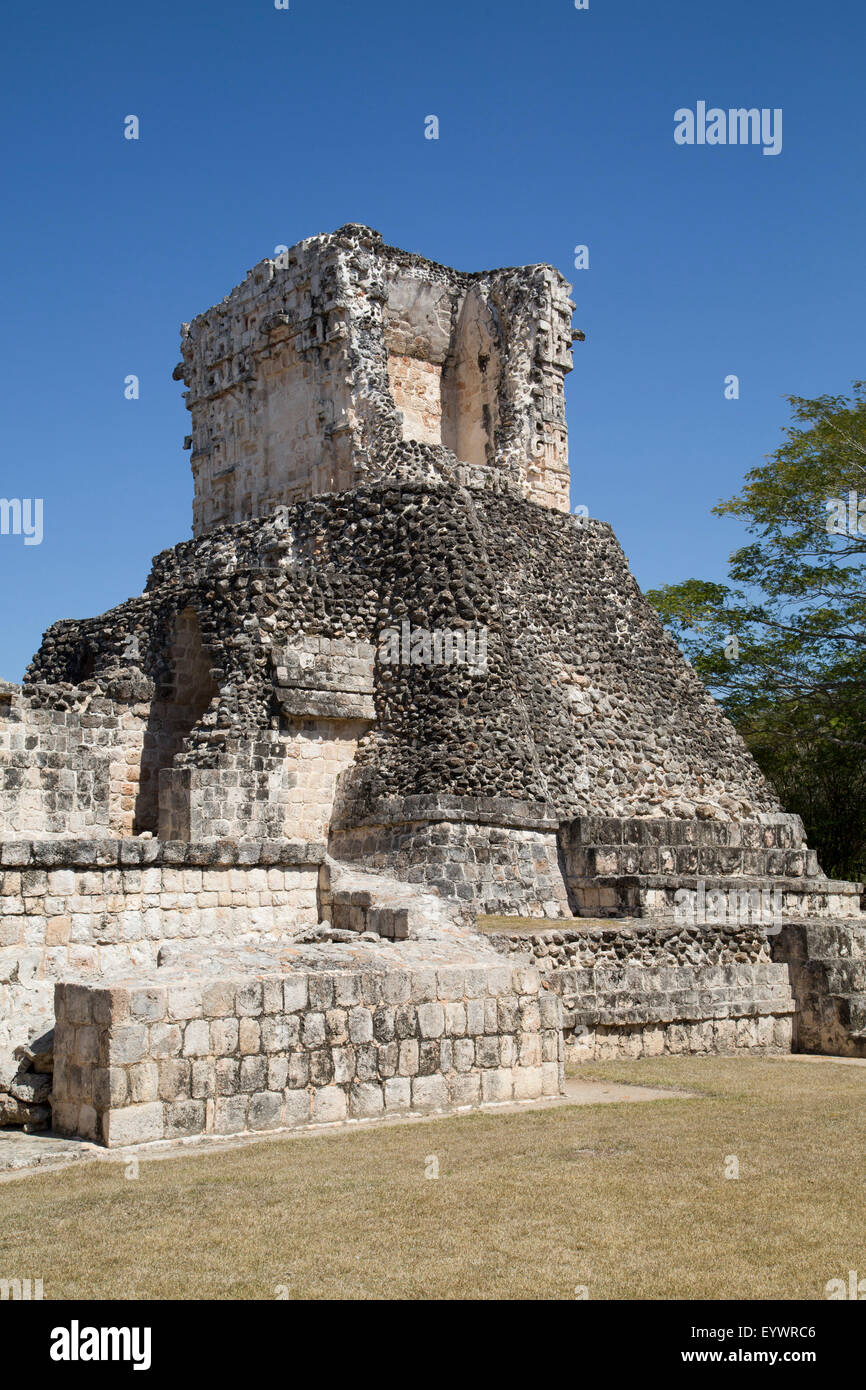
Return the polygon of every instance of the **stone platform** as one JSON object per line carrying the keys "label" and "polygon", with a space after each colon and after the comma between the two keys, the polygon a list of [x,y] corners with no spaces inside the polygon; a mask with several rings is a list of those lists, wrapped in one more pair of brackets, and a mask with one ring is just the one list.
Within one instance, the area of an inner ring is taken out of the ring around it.
{"label": "stone platform", "polygon": [[760,926],[687,928],[661,921],[631,920],[548,924],[488,932],[488,940],[510,960],[531,958],[542,976],[562,996],[565,1057],[586,1060],[688,1053],[790,1052],[797,1006],[786,964],[773,961],[770,938]]}
{"label": "stone platform", "polygon": [[56,1130],[116,1145],[197,1134],[230,1134],[399,1113],[454,1109],[497,1101],[528,1100],[560,1094],[564,1078],[560,998],[529,964],[512,965],[483,946],[455,937],[393,943],[331,932],[328,943],[183,954],[160,970],[98,985],[57,985],[52,1121]]}
{"label": "stone platform", "polygon": [[[804,834],[640,591],[607,521],[570,515],[564,380],[572,365],[571,286],[549,265],[464,273],[387,245],[373,229],[352,223],[259,263],[227,297],[183,326],[176,377],[186,384],[195,493],[192,538],[155,556],[143,592],[97,617],[59,620],[47,630],[20,687],[0,682],[0,1123],[54,1124],[113,1146],[134,1137],[215,1134],[556,1094],[565,1050],[584,1055],[827,1047],[857,1052],[866,1042],[866,988],[859,885],[827,879]],[[554,936],[495,942],[474,930],[479,912],[544,919]]]}

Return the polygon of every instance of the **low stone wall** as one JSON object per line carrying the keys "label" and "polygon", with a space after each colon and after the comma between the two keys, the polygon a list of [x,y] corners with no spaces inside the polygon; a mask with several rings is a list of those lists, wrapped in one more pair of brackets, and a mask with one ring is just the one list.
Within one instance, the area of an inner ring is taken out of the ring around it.
{"label": "low stone wall", "polygon": [[628,967],[623,971],[563,971],[560,983],[566,1003],[574,1005],[566,1014],[565,1055],[574,1060],[690,1053],[704,1054],[791,1052],[795,1008],[786,971],[769,963],[718,967],[706,966],[672,968]]}
{"label": "low stone wall", "polygon": [[316,924],[318,871],[325,853],[322,846],[300,842],[254,842],[190,844],[152,840],[115,840],[6,842],[0,848],[0,1081],[11,1050],[51,1022],[55,981],[64,978],[93,978],[112,972],[156,966],[159,949],[169,942],[197,940],[208,946],[243,939],[264,939],[284,934],[288,928]]}
{"label": "low stone wall", "polygon": [[682,928],[640,923],[489,935],[490,943],[514,959],[531,958],[546,980],[563,997],[566,1056],[573,1060],[650,1056],[670,1053],[791,1052],[795,1007],[787,966],[772,962],[770,941],[760,928]]}
{"label": "low stone wall", "polygon": [[535,968],[494,963],[458,967],[389,968],[381,958],[362,968],[323,970],[286,969],[256,974],[223,960],[220,975],[165,969],[157,976],[104,986],[57,984],[52,1124],[58,1131],[100,1140],[110,1146],[203,1134],[224,1135],[419,1111],[445,1110],[559,1094],[563,1083],[561,1000],[555,992],[542,988]]}

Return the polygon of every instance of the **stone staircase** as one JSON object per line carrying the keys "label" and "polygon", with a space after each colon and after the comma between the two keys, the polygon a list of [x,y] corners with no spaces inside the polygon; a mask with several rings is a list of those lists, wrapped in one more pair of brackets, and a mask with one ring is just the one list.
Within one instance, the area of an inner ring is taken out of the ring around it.
{"label": "stone staircase", "polygon": [[[661,927],[671,923],[697,928],[696,944],[709,944],[719,925],[732,933],[756,926],[767,944],[763,959],[787,967],[796,1011],[793,1022],[792,1050],[842,1056],[866,1056],[866,921],[861,912],[863,884],[829,879],[821,872],[816,853],[807,847],[800,818],[780,814],[766,821],[728,822],[706,819],[644,819],[580,817],[559,827],[560,857],[572,910],[577,918],[631,919],[635,930],[641,921]],[[669,1001],[661,1011],[701,1024],[701,1011],[685,1000]],[[621,999],[596,1013],[592,1027],[614,1028],[622,1011]],[[748,991],[741,981],[739,999],[717,1000],[715,1018],[743,1008]],[[650,981],[632,981],[635,1000],[653,992]],[[575,975],[576,994],[592,995],[591,981]],[[768,1003],[757,1010],[765,1019],[775,1013]],[[745,956],[736,953],[738,971]]]}
{"label": "stone staircase", "polygon": [[783,815],[768,823],[686,819],[644,819],[581,817],[561,825],[558,837],[571,908],[576,916],[673,918],[683,889],[691,894],[718,892],[733,895],[776,893],[775,905],[781,918],[859,918],[863,884],[830,879],[822,874],[815,852],[807,847],[800,817]]}
{"label": "stone staircase", "polygon": [[444,932],[451,934],[456,931],[454,906],[433,893],[426,892],[418,886],[342,862],[329,855],[320,868],[318,897],[321,917],[336,930],[369,933],[394,940],[421,939]]}
{"label": "stone staircase", "polygon": [[[491,947],[505,954],[529,958],[564,1001],[566,1041],[574,1057],[638,1056],[670,1052],[802,1051],[842,1056],[866,1056],[866,918],[860,916],[861,884],[828,880],[804,842],[802,824],[797,817],[781,817],[767,824],[674,820],[616,820],[588,817],[567,823],[560,831],[560,860],[575,918],[483,930]],[[320,914],[335,930],[402,940],[461,932],[455,905],[416,885],[328,856],[320,870]],[[684,921],[675,917],[682,889],[699,895],[722,889],[730,917],[714,923],[708,900],[706,920]],[[750,909],[766,910],[768,896],[774,917],[753,916]]]}

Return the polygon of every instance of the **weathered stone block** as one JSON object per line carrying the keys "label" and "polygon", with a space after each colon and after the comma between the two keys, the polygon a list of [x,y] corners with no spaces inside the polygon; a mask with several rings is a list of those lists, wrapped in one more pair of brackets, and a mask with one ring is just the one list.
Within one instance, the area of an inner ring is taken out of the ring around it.
{"label": "weathered stone block", "polygon": [[252,1130],[266,1130],[278,1127],[281,1122],[283,1100],[281,1094],[262,1090],[251,1097],[248,1114],[248,1127]]}
{"label": "weathered stone block", "polygon": [[285,1092],[283,1118],[284,1124],[288,1126],[308,1123],[311,1118],[311,1094],[305,1089],[303,1090],[292,1090]]}
{"label": "weathered stone block", "polygon": [[481,1104],[481,1076],[477,1073],[452,1075],[447,1080],[448,1091],[451,1104],[455,1106],[475,1106]]}
{"label": "weathered stone block", "polygon": [[249,1095],[219,1095],[215,1101],[214,1118],[214,1132],[218,1134],[230,1134],[243,1132],[247,1127],[247,1115],[249,1103]]}
{"label": "weathered stone block", "polygon": [[147,1056],[147,1030],[144,1024],[122,1025],[110,1031],[108,1037],[109,1054],[112,1065],[126,1065],[139,1062]]}
{"label": "weathered stone block", "polygon": [[324,1086],[313,1091],[312,1120],[319,1123],[330,1123],[345,1120],[347,1116],[347,1097],[345,1091],[336,1086]]}
{"label": "weathered stone block", "polygon": [[445,1030],[445,1014],[442,1004],[435,1002],[419,1004],[417,1011],[419,1032],[422,1039],[435,1039],[441,1037]]}
{"label": "weathered stone block", "polygon": [[[192,1070],[190,1061],[177,1059],[162,1060],[158,1065],[158,1099],[171,1103],[189,1096],[191,1083]],[[126,1089],[124,1085],[124,1093],[114,1100],[115,1105],[124,1103]],[[121,1074],[125,1078],[125,1072]]]}
{"label": "weathered stone block", "polygon": [[514,1084],[514,1075],[511,1069],[495,1067],[491,1069],[485,1069],[480,1074],[482,1099],[484,1103],[508,1101],[512,1099]]}
{"label": "weathered stone block", "polygon": [[184,1030],[183,1056],[207,1056],[210,1051],[210,1026],[206,1019],[194,1019],[188,1022]]}
{"label": "weathered stone block", "polygon": [[127,1069],[127,1076],[130,1101],[134,1104],[141,1104],[156,1101],[158,1096],[159,1071],[156,1063],[150,1060],[131,1066]]}
{"label": "weathered stone block", "polygon": [[239,1089],[250,1093],[260,1091],[265,1088],[267,1076],[267,1059],[261,1055],[243,1056],[240,1061],[239,1076]]}
{"label": "weathered stone block", "polygon": [[544,1092],[544,1074],[541,1066],[534,1067],[520,1065],[513,1071],[513,1095],[515,1100],[535,1099],[541,1097]]}
{"label": "weathered stone block", "polygon": [[308,1086],[310,1074],[309,1054],[305,1052],[294,1052],[287,1058],[287,1087],[294,1089]]}
{"label": "weathered stone block", "polygon": [[239,1019],[238,1038],[238,1047],[241,1054],[246,1055],[258,1053],[261,1046],[261,1032],[259,1023],[254,1017],[244,1016]]}
{"label": "weathered stone block", "polygon": [[384,1103],[386,1111],[397,1111],[411,1109],[411,1080],[407,1077],[401,1076],[387,1079],[384,1083]]}
{"label": "weathered stone block", "polygon": [[384,1104],[384,1092],[381,1086],[369,1083],[355,1084],[349,1088],[349,1113],[353,1118],[374,1117],[383,1112]]}
{"label": "weathered stone block", "polygon": [[450,1100],[446,1080],[442,1075],[435,1075],[417,1076],[412,1079],[412,1108],[417,1110],[438,1109],[446,1109]]}
{"label": "weathered stone block", "polygon": [[121,1109],[112,1110],[103,1116],[102,1124],[104,1141],[110,1148],[153,1141],[164,1137],[164,1117],[163,1106],[159,1101],[147,1104],[127,1106]]}
{"label": "weathered stone block", "polygon": [[206,1109],[204,1100],[185,1099],[165,1106],[165,1137],[170,1139],[190,1136],[204,1132]]}

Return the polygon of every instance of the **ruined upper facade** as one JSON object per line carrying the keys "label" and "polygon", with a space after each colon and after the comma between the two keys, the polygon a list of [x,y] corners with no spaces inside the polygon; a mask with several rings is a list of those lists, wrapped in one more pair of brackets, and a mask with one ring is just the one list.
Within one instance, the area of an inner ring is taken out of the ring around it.
{"label": "ruined upper facade", "polygon": [[378,233],[353,223],[330,235],[314,237],[259,263],[222,302],[183,326],[182,359],[174,373],[187,384],[186,401],[192,417],[191,450],[195,484],[194,535],[270,513],[279,505],[388,477],[404,443],[421,444],[432,463],[488,470],[515,484],[523,496],[545,506],[568,511],[569,478],[563,380],[572,365],[571,288],[555,268],[541,265],[467,274],[387,246]]}

